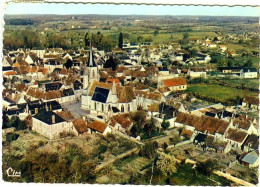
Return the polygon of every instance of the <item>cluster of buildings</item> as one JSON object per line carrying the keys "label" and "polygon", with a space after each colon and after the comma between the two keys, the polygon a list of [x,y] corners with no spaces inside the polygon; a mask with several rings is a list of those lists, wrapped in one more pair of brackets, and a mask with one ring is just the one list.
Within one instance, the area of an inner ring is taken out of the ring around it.
{"label": "cluster of buildings", "polygon": [[[126,135],[134,124],[129,113],[142,109],[147,111],[148,117],[152,116],[157,120],[159,125],[164,119],[169,120],[171,127],[182,127],[181,136],[207,149],[212,149],[216,151],[228,152],[233,149],[248,152],[258,150],[258,122],[251,117],[236,114],[235,109],[230,111],[220,107],[212,106],[190,112],[181,102],[188,96],[184,92],[187,88],[188,84],[185,77],[195,78],[200,77],[207,77],[210,70],[206,67],[193,67],[180,69],[173,66],[166,66],[160,61],[167,52],[170,59],[184,63],[192,61],[198,63],[207,63],[211,60],[208,54],[199,54],[193,59],[183,59],[184,53],[180,46],[169,45],[149,50],[150,43],[145,43],[140,46],[123,45],[127,52],[117,51],[111,53],[95,50],[90,46],[89,50],[80,49],[76,51],[65,51],[61,49],[48,49],[34,48],[30,50],[19,49],[15,51],[4,51],[2,71],[4,79],[3,84],[3,113],[10,119],[14,116],[26,121],[31,129],[48,138],[53,139],[68,135],[68,134],[78,136],[82,134],[100,133],[105,135],[116,130]],[[243,78],[257,78],[257,71],[253,68],[224,68],[220,69],[223,74],[234,74]],[[250,109],[259,110],[259,102],[257,97],[245,97],[241,107]],[[77,118],[65,105],[76,102],[80,102],[80,107],[86,114]],[[120,60],[116,70],[104,67],[105,62],[112,57]],[[203,45],[210,48],[214,48],[218,45],[206,41]],[[225,51],[227,46],[219,45],[220,50]],[[174,103],[174,107],[170,104],[170,100]]]}

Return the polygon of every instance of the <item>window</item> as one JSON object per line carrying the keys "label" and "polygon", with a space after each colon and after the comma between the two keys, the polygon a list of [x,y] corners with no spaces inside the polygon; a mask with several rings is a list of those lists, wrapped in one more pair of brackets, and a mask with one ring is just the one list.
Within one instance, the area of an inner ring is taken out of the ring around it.
{"label": "window", "polygon": [[128,103],[128,111],[130,111],[130,105]]}
{"label": "window", "polygon": [[102,113],[104,110],[104,104],[102,104]]}
{"label": "window", "polygon": [[93,69],[93,77],[95,77],[95,71]]}
{"label": "window", "polygon": [[95,111],[97,107],[96,102],[95,101],[94,106]]}
{"label": "window", "polygon": [[121,105],[121,112],[124,112],[124,107],[125,106]]}

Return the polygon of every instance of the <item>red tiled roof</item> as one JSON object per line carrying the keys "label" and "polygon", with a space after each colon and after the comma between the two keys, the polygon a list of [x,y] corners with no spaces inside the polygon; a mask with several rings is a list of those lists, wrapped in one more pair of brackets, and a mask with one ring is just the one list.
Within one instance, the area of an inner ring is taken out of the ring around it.
{"label": "red tiled roof", "polygon": [[212,134],[218,133],[223,134],[227,128],[229,124],[229,123],[223,120],[217,118],[204,116],[200,116],[192,115],[188,113],[180,112],[179,111],[176,120],[176,122],[191,126],[195,128],[197,130],[201,132],[205,132],[206,131]]}
{"label": "red tiled roof", "polygon": [[5,72],[3,75],[7,76],[12,75],[16,75],[16,72],[14,71],[7,71],[9,72]]}
{"label": "red tiled roof", "polygon": [[72,122],[74,126],[77,131],[77,132],[82,133],[83,133],[88,131],[88,128],[85,121],[81,118],[77,119],[74,119]]}
{"label": "red tiled roof", "polygon": [[91,123],[89,124],[88,125],[89,128],[99,132],[102,133],[104,132],[107,126],[106,124],[96,120]]}
{"label": "red tiled roof", "polygon": [[227,132],[227,138],[234,141],[241,143],[244,141],[247,136],[247,133],[244,132],[239,130],[230,128]]}
{"label": "red tiled roof", "polygon": [[183,85],[187,85],[187,83],[185,79],[183,78],[173,78],[175,79],[170,79],[162,80],[163,83],[165,87],[169,87]]}
{"label": "red tiled roof", "polygon": [[190,139],[193,133],[193,132],[189,130],[183,129],[180,135],[181,136],[188,135],[186,136]]}
{"label": "red tiled roof", "polygon": [[105,80],[109,83],[111,83],[115,82],[116,84],[120,84],[121,83],[119,79],[117,78],[107,78],[107,80]]}
{"label": "red tiled roof", "polygon": [[130,127],[130,126],[133,122],[131,121],[130,116],[129,114],[120,114],[113,116],[111,119],[111,125],[113,126],[117,123],[119,123],[122,127],[126,129]]}

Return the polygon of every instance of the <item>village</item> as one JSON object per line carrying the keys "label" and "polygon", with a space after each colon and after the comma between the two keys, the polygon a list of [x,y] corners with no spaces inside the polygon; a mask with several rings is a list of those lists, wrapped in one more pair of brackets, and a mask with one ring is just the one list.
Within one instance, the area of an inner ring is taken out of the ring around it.
{"label": "village", "polygon": [[[93,155],[99,159],[94,171],[98,173],[95,182],[100,183],[123,183],[129,179],[121,174],[123,169],[114,174],[108,171],[107,167],[122,167],[120,160],[131,158],[128,162],[142,159],[140,166],[145,168],[130,168],[135,172],[142,175],[145,170],[149,170],[153,157],[147,158],[135,156],[143,146],[150,146],[151,142],[157,142],[156,151],[163,155],[172,155],[179,163],[191,163],[202,162],[212,159],[218,161],[218,168],[214,171],[217,176],[221,176],[230,181],[228,184],[253,185],[258,184],[258,177],[259,155],[258,151],[259,141],[259,93],[259,70],[249,62],[244,62],[244,65],[220,66],[211,65],[219,58],[230,58],[234,61],[246,56],[226,46],[225,41],[245,39],[250,41],[256,33],[238,34],[220,34],[216,37],[195,40],[189,39],[188,33],[184,33],[182,42],[189,42],[189,47],[184,47],[182,43],[174,42],[154,44],[153,42],[132,43],[122,38],[117,47],[110,51],[96,48],[94,41],[89,40],[84,47],[80,47],[76,50],[57,48],[46,48],[36,47],[30,48],[4,49],[2,61],[3,88],[2,97],[3,123],[2,127],[3,139],[3,154],[21,155],[33,145],[38,149],[47,150],[63,150],[70,144],[77,144],[86,154],[95,151],[95,145],[103,145],[102,150]],[[247,81],[257,82],[255,87],[248,87]],[[257,57],[259,55],[252,52],[248,55]],[[159,179],[154,184],[162,184]],[[169,185],[177,183],[170,180]],[[215,181],[214,185],[223,184]],[[140,151],[142,156],[148,154]]]}

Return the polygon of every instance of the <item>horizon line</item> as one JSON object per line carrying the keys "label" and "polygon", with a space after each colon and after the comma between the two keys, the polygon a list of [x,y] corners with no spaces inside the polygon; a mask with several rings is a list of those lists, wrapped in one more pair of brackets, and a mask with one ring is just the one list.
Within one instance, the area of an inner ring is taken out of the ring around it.
{"label": "horizon line", "polygon": [[46,14],[42,13],[44,14],[39,13],[35,14],[34,13],[30,14],[10,14],[6,13],[8,14],[4,14],[4,16],[6,15],[10,16],[10,15],[14,16],[23,15],[53,15],[64,16],[75,15],[79,16],[88,15],[101,15],[118,16],[170,16],[174,17],[178,16],[182,16],[199,17],[253,17],[258,18],[259,16],[248,15],[244,16],[236,15],[205,15],[186,15],[188,14],[180,15],[171,15],[167,14],[163,15],[164,14],[159,15],[155,15],[151,14],[150,15],[146,14],[101,14],[103,13],[99,14],[51,14],[53,13]]}

